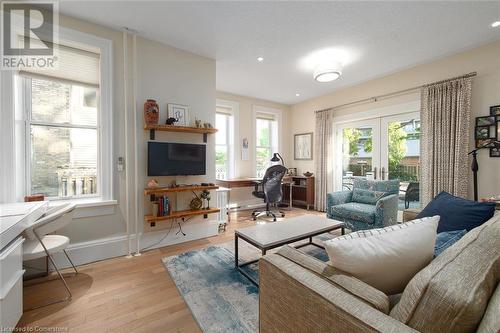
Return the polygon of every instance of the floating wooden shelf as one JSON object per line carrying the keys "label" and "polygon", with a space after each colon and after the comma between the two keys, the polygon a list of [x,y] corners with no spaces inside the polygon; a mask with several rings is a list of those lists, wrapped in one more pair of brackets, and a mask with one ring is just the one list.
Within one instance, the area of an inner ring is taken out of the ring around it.
{"label": "floating wooden shelf", "polygon": [[188,217],[202,215],[211,214],[220,212],[220,208],[209,208],[211,209],[190,210],[172,211],[169,215],[165,216],[161,216],[155,217],[151,215],[147,215],[144,217],[146,222],[149,223],[171,219]]}
{"label": "floating wooden shelf", "polygon": [[217,129],[213,128],[203,128],[183,126],[165,125],[144,125],[144,129],[150,131],[150,139],[155,141],[155,131],[181,132],[186,133],[192,133],[203,134],[203,141],[206,142],[208,133],[209,134],[217,133]]}
{"label": "floating wooden shelf", "polygon": [[146,188],[144,190],[144,195],[150,195],[168,193],[172,193],[190,191],[191,191],[214,190],[219,188],[220,187],[216,185],[212,186],[190,185],[169,188],[171,187]]}

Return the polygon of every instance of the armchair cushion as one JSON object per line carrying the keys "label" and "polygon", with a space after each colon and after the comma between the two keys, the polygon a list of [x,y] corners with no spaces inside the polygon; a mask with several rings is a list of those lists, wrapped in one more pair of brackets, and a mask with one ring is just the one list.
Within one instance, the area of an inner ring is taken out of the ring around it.
{"label": "armchair cushion", "polygon": [[357,188],[362,189],[374,191],[384,192],[388,194],[398,194],[399,192],[400,180],[386,180],[382,181],[372,180],[368,180],[361,178],[355,178],[353,182],[353,188]]}
{"label": "armchair cushion", "polygon": [[365,223],[371,224],[375,224],[376,207],[377,206],[373,205],[362,203],[349,202],[347,203],[336,205],[330,207],[330,216],[334,218],[361,221]]}
{"label": "armchair cushion", "polygon": [[387,194],[386,192],[367,190],[358,188],[354,188],[353,190],[352,199],[353,202],[362,203],[373,205],[375,205],[377,202],[379,200]]}

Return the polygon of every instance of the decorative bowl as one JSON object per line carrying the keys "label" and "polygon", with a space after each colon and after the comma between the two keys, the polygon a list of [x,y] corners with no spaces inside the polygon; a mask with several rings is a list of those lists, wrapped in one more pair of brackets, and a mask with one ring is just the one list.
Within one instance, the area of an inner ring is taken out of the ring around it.
{"label": "decorative bowl", "polygon": [[302,174],[306,177],[310,177],[314,174],[312,173],[308,171]]}

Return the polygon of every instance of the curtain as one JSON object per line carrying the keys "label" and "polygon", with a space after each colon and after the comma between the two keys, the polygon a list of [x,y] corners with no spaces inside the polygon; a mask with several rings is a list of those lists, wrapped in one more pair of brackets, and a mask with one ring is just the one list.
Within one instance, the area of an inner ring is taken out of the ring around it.
{"label": "curtain", "polygon": [[326,194],[333,191],[333,165],[332,161],[333,153],[333,110],[331,109],[316,113],[315,126],[315,149],[314,153],[315,159],[315,209],[319,211],[326,211]]}
{"label": "curtain", "polygon": [[428,85],[422,88],[421,99],[421,201],[424,206],[436,195],[442,191],[446,191],[456,196],[467,197],[469,175],[468,170],[468,157],[471,104],[471,78],[462,78]]}

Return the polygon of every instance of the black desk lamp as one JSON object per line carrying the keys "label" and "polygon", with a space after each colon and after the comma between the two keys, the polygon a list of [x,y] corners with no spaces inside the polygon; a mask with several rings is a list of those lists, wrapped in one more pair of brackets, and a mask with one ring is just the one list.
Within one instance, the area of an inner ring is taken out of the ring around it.
{"label": "black desk lamp", "polygon": [[500,149],[500,141],[496,140],[487,143],[475,149],[468,153],[468,155],[472,154],[472,158],[471,169],[473,172],[473,183],[474,197],[474,201],[478,201],[478,192],[477,175],[479,168],[477,160],[477,151],[478,151],[485,148],[495,148]]}
{"label": "black desk lamp", "polygon": [[274,153],[273,156],[270,161],[273,162],[280,162],[281,159],[281,164],[284,165],[284,161],[280,154],[278,153]]}

